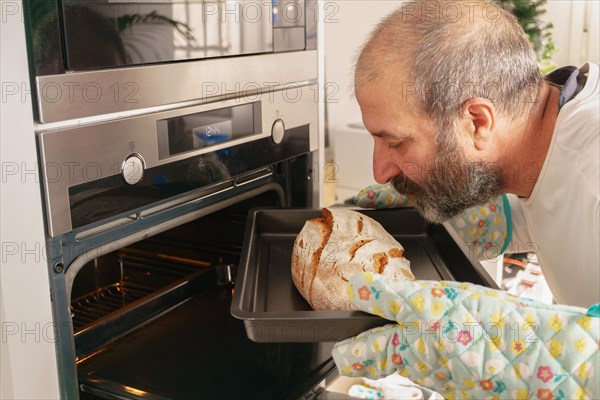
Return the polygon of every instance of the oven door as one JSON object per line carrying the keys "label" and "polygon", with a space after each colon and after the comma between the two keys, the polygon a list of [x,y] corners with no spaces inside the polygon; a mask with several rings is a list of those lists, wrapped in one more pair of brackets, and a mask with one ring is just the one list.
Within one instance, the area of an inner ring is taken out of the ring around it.
{"label": "oven door", "polygon": [[[330,355],[332,344],[322,343],[255,343],[247,339],[243,322],[232,317],[229,312],[233,294],[236,289],[235,280],[248,210],[257,207],[280,207],[286,205],[284,185],[272,182],[259,185],[217,203],[217,207],[234,203],[226,208],[204,215],[206,207],[183,213],[181,207],[165,211],[170,217],[150,228],[164,231],[145,239],[144,231],[122,237],[102,247],[113,251],[105,252],[97,248],[83,254],[69,265],[68,282],[74,282],[66,291],[71,295],[71,310],[77,361],[77,378],[81,398],[128,399],[298,399],[308,392],[335,369]],[[311,158],[302,157],[294,161],[300,169],[307,165]]]}
{"label": "oven door", "polygon": [[[44,56],[44,65],[51,69],[54,64],[60,64],[62,56],[66,70],[74,71],[178,61],[304,50],[306,46],[306,27],[313,19],[304,0],[237,0],[233,1],[201,0],[146,1],[126,0],[113,1],[101,0],[57,0],[34,0],[40,4],[32,5],[31,18],[35,52]],[[58,45],[62,42],[63,53]]]}

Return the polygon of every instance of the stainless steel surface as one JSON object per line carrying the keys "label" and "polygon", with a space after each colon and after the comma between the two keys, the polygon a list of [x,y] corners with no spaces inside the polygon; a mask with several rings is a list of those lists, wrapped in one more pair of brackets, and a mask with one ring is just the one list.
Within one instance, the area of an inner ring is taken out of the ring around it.
{"label": "stainless steel surface", "polygon": [[262,92],[267,98],[274,89],[301,82],[315,82],[317,78],[317,51],[307,51],[215,59],[137,67],[44,76],[36,77],[38,109],[41,122],[48,123],[141,109],[189,101],[207,102],[224,99],[236,93],[248,97],[253,97]]}
{"label": "stainless steel surface", "polygon": [[277,17],[274,17],[273,42],[274,52],[305,50],[307,43],[307,36],[310,35],[310,25],[315,16],[311,13],[315,11],[315,4],[309,1],[299,0],[278,0],[274,11]]}
{"label": "stainless steel surface", "polygon": [[[273,26],[276,28],[298,26],[304,26],[310,19],[308,18],[310,7],[314,8],[314,4],[311,6],[309,1],[301,0],[276,0],[274,11],[274,21]],[[307,6],[305,9],[305,3]]]}
{"label": "stainless steel surface", "polygon": [[[146,169],[271,136],[272,127],[275,121],[284,119],[286,128],[291,128],[310,124],[310,150],[315,151],[318,146],[318,105],[315,99],[316,89],[314,85],[308,86],[292,85],[285,89],[250,97],[237,98],[215,103],[156,113],[85,126],[41,133],[39,139],[44,179],[48,232],[52,237],[72,230],[69,203],[69,187],[124,173],[122,169],[124,160],[134,152],[143,161],[143,165]],[[166,158],[160,160],[160,136],[157,132],[157,121],[165,119],[248,103],[260,101],[261,117],[262,125],[258,134],[237,139]]]}
{"label": "stainless steel surface", "polygon": [[276,51],[287,51],[300,50],[304,49],[305,43],[305,27],[291,27],[289,28],[283,28],[275,29],[273,38],[274,42],[274,47]]}

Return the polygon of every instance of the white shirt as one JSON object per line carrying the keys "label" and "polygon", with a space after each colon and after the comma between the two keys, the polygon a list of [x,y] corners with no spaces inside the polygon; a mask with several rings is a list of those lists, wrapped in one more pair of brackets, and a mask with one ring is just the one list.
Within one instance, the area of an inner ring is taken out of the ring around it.
{"label": "white shirt", "polygon": [[589,62],[579,71],[588,73],[587,82],[579,94],[560,109],[548,154],[531,196],[525,200],[510,196],[513,227],[513,239],[508,251],[535,252],[545,277],[557,303],[585,307],[600,302],[600,125],[599,66]]}

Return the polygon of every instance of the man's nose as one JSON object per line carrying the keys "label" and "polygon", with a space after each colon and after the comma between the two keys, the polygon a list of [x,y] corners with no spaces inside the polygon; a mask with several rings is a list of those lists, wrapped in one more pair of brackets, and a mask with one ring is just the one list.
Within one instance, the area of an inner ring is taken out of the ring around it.
{"label": "man's nose", "polygon": [[373,155],[373,174],[376,182],[382,184],[388,182],[394,177],[400,174],[402,171],[398,164],[398,160],[395,159],[393,154],[390,152],[385,143],[377,143],[380,141],[375,139],[375,143]]}

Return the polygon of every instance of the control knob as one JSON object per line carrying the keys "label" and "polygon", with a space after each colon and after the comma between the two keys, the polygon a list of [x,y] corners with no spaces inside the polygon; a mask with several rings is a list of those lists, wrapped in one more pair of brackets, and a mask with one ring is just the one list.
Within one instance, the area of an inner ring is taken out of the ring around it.
{"label": "control knob", "polygon": [[143,158],[139,155],[135,154],[127,157],[124,161],[122,165],[122,175],[126,183],[130,185],[134,185],[141,181],[144,174],[144,163]]}
{"label": "control knob", "polygon": [[279,119],[278,119],[273,123],[271,132],[272,136],[272,139],[275,144],[279,144],[282,142],[285,132],[285,126],[283,120]]}

